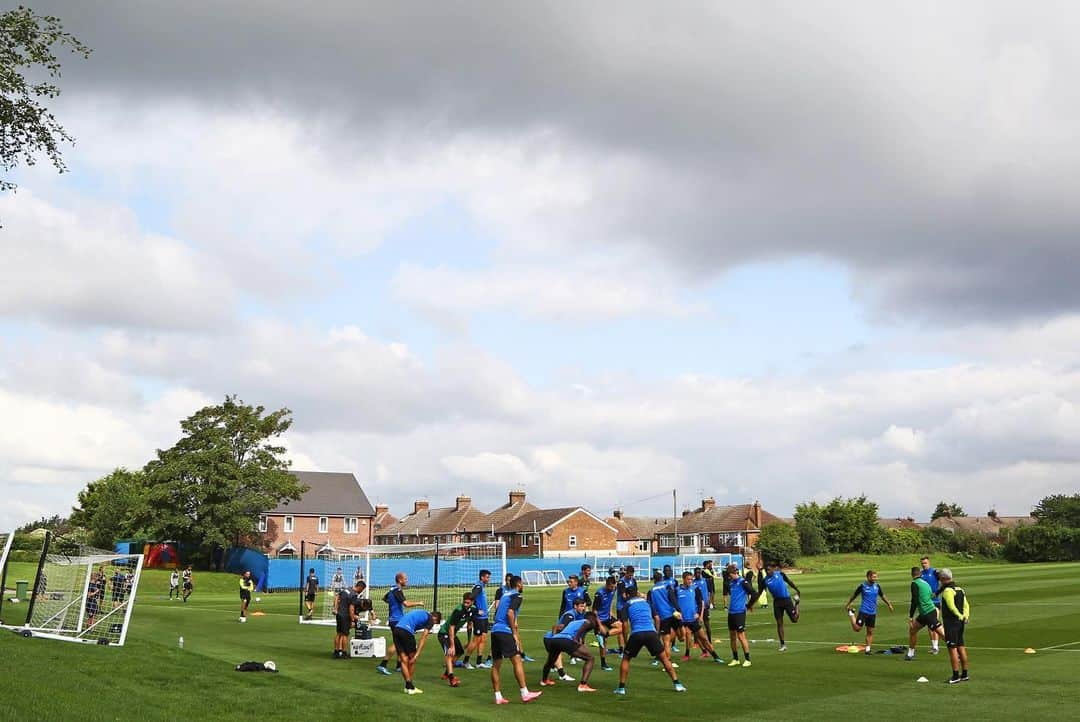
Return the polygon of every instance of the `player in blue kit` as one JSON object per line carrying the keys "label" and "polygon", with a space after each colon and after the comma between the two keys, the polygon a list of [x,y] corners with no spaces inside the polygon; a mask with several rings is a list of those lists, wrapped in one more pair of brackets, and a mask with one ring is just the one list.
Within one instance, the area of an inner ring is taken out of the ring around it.
{"label": "player in blue kit", "polygon": [[[774,603],[773,612],[776,623],[779,642],[779,651],[786,651],[784,624],[784,618],[785,612],[792,623],[797,623],[799,619],[799,589],[781,569],[779,563],[770,560],[763,571],[759,560],[758,567],[758,594],[763,597],[766,589],[772,595]],[[796,591],[793,599],[788,590],[789,586]]]}
{"label": "player in blue kit", "polygon": [[508,588],[501,596],[491,625],[491,647],[493,662],[491,677],[496,705],[508,704],[501,692],[501,667],[503,659],[509,659],[513,667],[515,678],[519,685],[522,703],[529,703],[542,695],[541,691],[532,692],[528,690],[523,666],[519,651],[521,647],[518,626],[518,616],[522,601],[522,582],[520,576],[514,575],[509,579]]}
{"label": "player in blue kit", "polygon": [[613,668],[608,665],[606,659],[607,648],[606,635],[601,633],[601,628],[610,630],[612,627],[619,628],[616,624],[617,619],[611,615],[617,589],[617,582],[615,576],[609,576],[605,581],[604,586],[598,589],[593,599],[593,609],[596,613],[601,626],[596,629],[599,646],[601,671],[613,671]]}
{"label": "player in blue kit", "polygon": [[482,662],[485,643],[489,631],[488,604],[486,593],[486,586],[490,580],[491,572],[483,568],[478,575],[478,580],[471,591],[473,601],[472,636],[465,649],[464,664],[465,668],[472,669],[470,662],[470,655],[475,651],[478,666],[487,666]]}
{"label": "player in blue kit", "polygon": [[[894,611],[893,604],[887,599],[877,580],[879,575],[873,570],[868,570],[866,574],[866,580],[857,587],[847,602],[845,608],[849,616],[852,628],[856,632],[865,627],[866,633],[866,640],[864,654],[868,655],[872,654],[873,631],[876,625],[877,607],[879,599],[887,605],[890,611]],[[856,597],[861,597],[861,602],[858,615],[850,608]]]}
{"label": "player in blue kit", "polygon": [[588,596],[585,590],[579,584],[580,578],[576,575],[571,574],[567,580],[567,586],[562,592],[558,614],[560,617],[565,613],[572,610],[576,599],[584,599],[588,605]]}
{"label": "player in blue kit", "polygon": [[548,656],[543,668],[541,685],[546,686],[553,683],[547,679],[549,673],[563,653],[584,662],[583,674],[578,687],[578,692],[596,692],[588,683],[594,663],[593,657],[584,643],[584,638],[591,630],[603,635],[609,633],[608,629],[600,623],[595,612],[590,611],[585,613],[584,617],[556,627],[544,641]]}
{"label": "player in blue kit", "polygon": [[[937,570],[931,566],[930,558],[925,556],[920,559],[921,577],[929,586],[932,594],[933,605],[938,609],[938,618],[941,618],[940,610],[941,600],[939,596],[940,584]],[[928,626],[927,628],[931,644],[931,648],[930,653],[936,655],[939,650],[939,641],[941,634],[941,630],[932,628]]]}
{"label": "player in blue kit", "polygon": [[[388,606],[388,625],[392,633],[401,618],[409,608],[425,605],[422,601],[410,601],[405,598],[405,589],[408,583],[408,576],[403,572],[398,572],[395,576],[395,585],[384,595],[383,600]],[[375,669],[382,674],[390,676],[391,672],[386,667],[391,656],[397,653],[396,647],[391,645],[385,657]],[[401,663],[399,658],[396,672],[400,669]]]}
{"label": "player in blue kit", "polygon": [[[410,695],[421,694],[422,690],[417,689],[413,683],[413,675],[416,662],[422,650],[427,637],[433,627],[442,623],[442,615],[437,611],[429,612],[425,610],[413,610],[405,613],[400,617],[392,632],[393,641],[401,664],[401,671],[405,684],[405,692]],[[420,639],[418,644],[415,635],[421,633]]]}
{"label": "player in blue kit", "polygon": [[695,583],[692,572],[686,571],[683,575],[683,583],[676,588],[677,609],[681,616],[681,625],[685,647],[684,661],[689,661],[691,646],[696,639],[706,657],[711,656],[715,662],[723,662],[716,653],[710,640],[706,638],[702,624],[705,601],[699,585]]}
{"label": "player in blue kit", "polygon": [[654,585],[648,594],[648,602],[652,610],[655,626],[659,633],[665,652],[670,656],[672,648],[672,639],[680,633],[681,624],[680,619],[681,615],[678,611],[675,587],[670,585],[668,579],[664,578],[660,572],[655,572],[653,578]]}
{"label": "player in blue kit", "polygon": [[626,599],[638,596],[638,588],[634,566],[629,565],[624,568],[623,573],[616,584],[616,617],[622,624],[619,637],[620,641],[619,654],[625,646],[628,627],[626,615]]}
{"label": "player in blue kit", "polygon": [[738,659],[738,648],[741,644],[745,660],[741,663],[741,667],[751,667],[749,644],[745,634],[746,620],[746,613],[751,611],[759,595],[754,589],[752,584],[740,576],[738,567],[734,564],[729,564],[726,570],[725,588],[725,594],[728,598],[728,625],[732,660],[728,663],[729,667],[740,666]]}
{"label": "player in blue kit", "polygon": [[654,619],[655,615],[648,601],[638,593],[623,590],[627,622],[624,626],[627,640],[623,653],[620,668],[619,686],[613,691],[619,695],[625,695],[631,660],[644,648],[659,661],[673,682],[675,692],[685,692],[687,688],[679,681],[667,651],[664,647],[656,630]]}
{"label": "player in blue kit", "polygon": [[[711,644],[712,638],[710,615],[713,599],[712,584],[702,568],[695,568],[693,573],[694,579],[694,583],[698,588],[702,594],[704,606],[703,608],[702,623],[706,636]],[[702,658],[706,658],[708,654],[703,648],[702,653]]]}

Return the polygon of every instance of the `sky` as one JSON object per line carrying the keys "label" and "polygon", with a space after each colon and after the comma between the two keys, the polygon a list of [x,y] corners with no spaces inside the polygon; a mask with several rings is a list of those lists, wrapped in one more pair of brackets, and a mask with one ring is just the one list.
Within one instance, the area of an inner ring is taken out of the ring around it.
{"label": "sky", "polygon": [[370,499],[404,515],[420,497],[447,506],[462,492],[487,511],[521,487],[538,506],[583,505],[598,514],[656,515],[714,496],[721,505],[753,502],[786,517],[798,503],[866,494],[885,515],[927,519],[938,501],[956,502],[971,514],[1026,514],[1042,496],[1080,490],[1080,85],[1080,48],[1071,38],[1080,10],[1071,3],[653,3],[327,2],[314,6],[270,0],[200,3],[43,0],[34,9],[55,15],[94,51],[89,60],[63,56],[62,95],[49,105],[74,138],[61,176],[46,161],[10,174],[20,188],[0,203],[0,529],[70,510],[81,487],[117,467],[138,468],[179,438],[179,420],[227,395],[294,414],[285,442],[295,469],[354,472]]}

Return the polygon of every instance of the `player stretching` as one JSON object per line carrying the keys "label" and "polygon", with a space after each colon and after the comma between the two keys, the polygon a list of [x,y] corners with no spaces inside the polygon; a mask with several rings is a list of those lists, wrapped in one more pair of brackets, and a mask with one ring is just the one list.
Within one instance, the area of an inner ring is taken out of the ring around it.
{"label": "player stretching", "polygon": [[[792,623],[797,623],[799,619],[799,597],[800,591],[781,569],[779,563],[770,560],[767,565],[767,571],[763,571],[759,561],[758,570],[758,586],[759,594],[763,599],[766,588],[771,595],[774,603],[773,614],[776,622],[779,642],[779,651],[786,651],[784,624],[784,618],[785,612]],[[788,590],[788,586],[795,590],[794,600]]]}
{"label": "player stretching", "polygon": [[[940,618],[940,609],[941,601],[938,596],[939,590],[939,582],[937,570],[931,566],[930,558],[923,556],[920,561],[920,576],[928,585],[931,591],[933,604],[938,609]],[[942,631],[928,628],[928,633],[931,643],[930,653],[936,655],[939,651],[939,641]]]}
{"label": "player stretching", "polygon": [[[307,609],[305,619],[312,619],[314,609],[314,605],[319,585],[319,579],[315,572],[314,568],[310,568],[305,584],[305,605]],[[337,595],[335,595],[335,605],[337,605]]]}
{"label": "player stretching", "polygon": [[245,570],[242,574],[239,584],[240,590],[239,592],[241,603],[240,615],[239,622],[243,623],[247,621],[247,612],[251,599],[251,594],[255,589],[255,581],[252,579],[250,570]]}
{"label": "player stretching", "polygon": [[518,628],[518,616],[522,601],[522,582],[519,576],[513,575],[509,582],[509,589],[501,595],[491,629],[491,648],[493,660],[491,679],[496,704],[500,705],[509,703],[501,694],[501,665],[504,658],[509,659],[513,667],[515,679],[519,685],[522,703],[528,703],[541,696],[542,691],[530,692],[527,687],[523,665],[520,656],[520,640]]}
{"label": "player stretching", "polygon": [[609,631],[599,621],[595,612],[590,611],[585,613],[585,618],[570,622],[544,642],[548,650],[548,656],[542,671],[542,684],[547,683],[548,674],[558,658],[563,653],[584,662],[582,678],[578,686],[578,692],[596,692],[588,683],[595,660],[584,643],[584,639],[590,630],[604,635]]}
{"label": "player stretching", "polygon": [[748,641],[745,633],[746,621],[746,613],[751,612],[758,596],[750,582],[740,576],[738,568],[735,564],[728,564],[725,594],[728,598],[728,625],[732,660],[728,663],[729,667],[741,666],[738,660],[738,648],[741,644],[744,655],[743,667],[751,667],[751,658]]}
{"label": "player stretching", "polygon": [[[857,587],[847,602],[845,608],[849,616],[853,631],[857,632],[865,626],[866,638],[864,654],[868,655],[872,654],[873,631],[876,625],[877,604],[879,599],[887,605],[890,611],[894,611],[893,605],[886,597],[881,587],[877,582],[878,576],[874,570],[868,570],[866,574],[866,580]],[[853,601],[861,595],[861,602],[858,616],[851,608]]]}
{"label": "player stretching", "polygon": [[486,638],[489,631],[488,604],[486,594],[486,584],[490,581],[491,571],[484,569],[479,572],[477,583],[473,586],[471,595],[474,605],[472,621],[472,636],[464,652],[464,660],[465,668],[469,669],[473,668],[469,661],[471,655],[475,650],[478,667],[489,666],[482,662]]}
{"label": "player stretching", "polygon": [[638,597],[638,587],[635,575],[635,566],[629,565],[624,568],[622,576],[617,583],[616,590],[616,610],[617,618],[621,623],[619,635],[620,646],[618,652],[621,654],[626,642],[626,637],[629,633],[626,612],[627,599]]}
{"label": "player stretching", "polygon": [[[653,612],[655,627],[658,631],[664,650],[668,653],[669,659],[672,649],[672,639],[679,633],[681,613],[678,611],[675,587],[671,586],[658,570],[653,576],[654,585],[648,595],[648,602]],[[659,663],[659,659],[654,659],[652,663],[656,667]]]}
{"label": "player stretching", "polygon": [[607,635],[600,630],[620,629],[612,615],[612,607],[616,592],[616,580],[615,576],[609,576],[605,581],[604,586],[598,589],[594,597],[593,608],[601,625],[595,628],[599,645],[600,661],[600,667],[602,671],[613,671],[606,661],[607,650],[606,646]]}
{"label": "player stretching", "polygon": [[952,671],[952,677],[946,681],[950,684],[968,681],[968,658],[964,641],[964,629],[970,617],[970,607],[963,589],[956,586],[950,569],[944,567],[940,572],[941,590],[940,594],[944,634],[949,654]]}
{"label": "player stretching", "polygon": [[[413,677],[416,663],[432,627],[442,622],[442,615],[437,611],[429,612],[425,610],[418,609],[402,614],[392,632],[394,645],[401,663],[401,671],[404,681],[404,692],[410,695],[421,694],[422,690],[416,688],[413,683]],[[418,644],[415,636],[418,631],[421,636]]]}
{"label": "player stretching", "polygon": [[[712,644],[712,636],[710,616],[710,611],[712,607],[712,586],[707,576],[706,578],[703,568],[695,568],[693,573],[694,583],[701,593],[703,600],[703,610],[701,622],[706,636]],[[701,658],[707,658],[708,654],[703,648]]]}
{"label": "player stretching", "polygon": [[631,660],[636,657],[643,647],[658,660],[672,680],[675,692],[685,692],[686,688],[679,680],[671,662],[669,654],[660,640],[654,625],[654,615],[647,600],[635,591],[623,590],[627,621],[626,627],[627,641],[622,656],[620,667],[619,685],[613,692],[618,695],[625,695]]}
{"label": "player stretching", "polygon": [[704,602],[700,587],[695,583],[691,572],[685,571],[682,576],[683,582],[676,590],[677,607],[682,617],[681,622],[685,646],[684,661],[689,661],[691,646],[696,639],[705,656],[711,656],[713,660],[719,663],[724,662],[715,651],[711,642],[705,635],[702,625]]}
{"label": "player stretching", "polygon": [[[395,585],[384,596],[382,600],[388,604],[388,625],[392,633],[401,618],[409,608],[423,606],[423,602],[406,600],[405,595],[405,589],[408,583],[408,576],[403,572],[398,572],[395,576]],[[386,667],[390,656],[397,653],[396,647],[392,644],[387,651],[387,655],[375,669],[380,673],[386,675],[392,674]],[[398,669],[400,669],[401,661],[399,656],[398,663]]]}
{"label": "player stretching", "polygon": [[442,646],[447,670],[441,675],[442,679],[447,680],[451,687],[458,687],[461,681],[455,676],[454,671],[455,658],[463,654],[464,650],[457,634],[471,624],[475,625],[475,614],[474,597],[472,593],[467,592],[463,594],[461,605],[456,606],[447,619],[443,621],[438,631],[438,639]]}
{"label": "player stretching", "polygon": [[[905,659],[912,662],[915,657],[915,648],[917,640],[917,634],[924,626],[935,634],[933,645],[937,644],[936,637],[941,625],[933,599],[931,587],[923,577],[921,567],[912,567],[911,601],[909,609],[909,646]],[[935,648],[931,653],[937,653]]]}

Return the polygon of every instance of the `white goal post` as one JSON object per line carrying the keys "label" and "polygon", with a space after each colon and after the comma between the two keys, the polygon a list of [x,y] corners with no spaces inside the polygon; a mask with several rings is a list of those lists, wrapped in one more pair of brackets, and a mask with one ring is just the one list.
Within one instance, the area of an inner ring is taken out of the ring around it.
{"label": "white goal post", "polygon": [[489,587],[493,592],[501,584],[506,572],[505,542],[456,543],[388,545],[373,545],[359,549],[322,550],[306,559],[308,543],[301,543],[301,570],[304,577],[313,568],[319,581],[311,611],[307,607],[307,589],[300,588],[301,603],[300,624],[334,625],[334,597],[342,589],[351,589],[356,580],[363,580],[367,586],[362,596],[372,601],[373,610],[366,621],[376,628],[386,628],[388,608],[385,598],[395,584],[396,575],[403,572],[407,578],[405,595],[408,600],[423,601],[425,609],[434,610],[441,608],[447,612],[461,602],[462,594],[472,590],[482,570],[491,572]]}
{"label": "white goal post", "polygon": [[556,569],[554,570],[523,570],[520,575],[524,586],[565,586],[567,583],[565,573],[561,570]]}

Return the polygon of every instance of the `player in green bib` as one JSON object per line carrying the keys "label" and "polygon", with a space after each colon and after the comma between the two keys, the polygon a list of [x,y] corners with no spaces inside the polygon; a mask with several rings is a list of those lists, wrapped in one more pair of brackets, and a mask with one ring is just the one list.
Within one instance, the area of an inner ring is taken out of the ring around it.
{"label": "player in green bib", "polygon": [[467,592],[463,594],[462,601],[441,624],[438,630],[438,638],[443,648],[446,670],[440,677],[448,682],[451,687],[458,687],[461,681],[453,674],[455,659],[464,653],[464,649],[457,634],[473,622],[476,610],[472,593]]}
{"label": "player in green bib", "polygon": [[916,566],[911,568],[911,575],[913,580],[911,586],[911,601],[909,609],[909,646],[905,659],[912,662],[915,657],[915,650],[918,632],[925,627],[936,633],[942,628],[933,598],[933,592],[928,582],[922,578],[922,571],[920,567]]}

